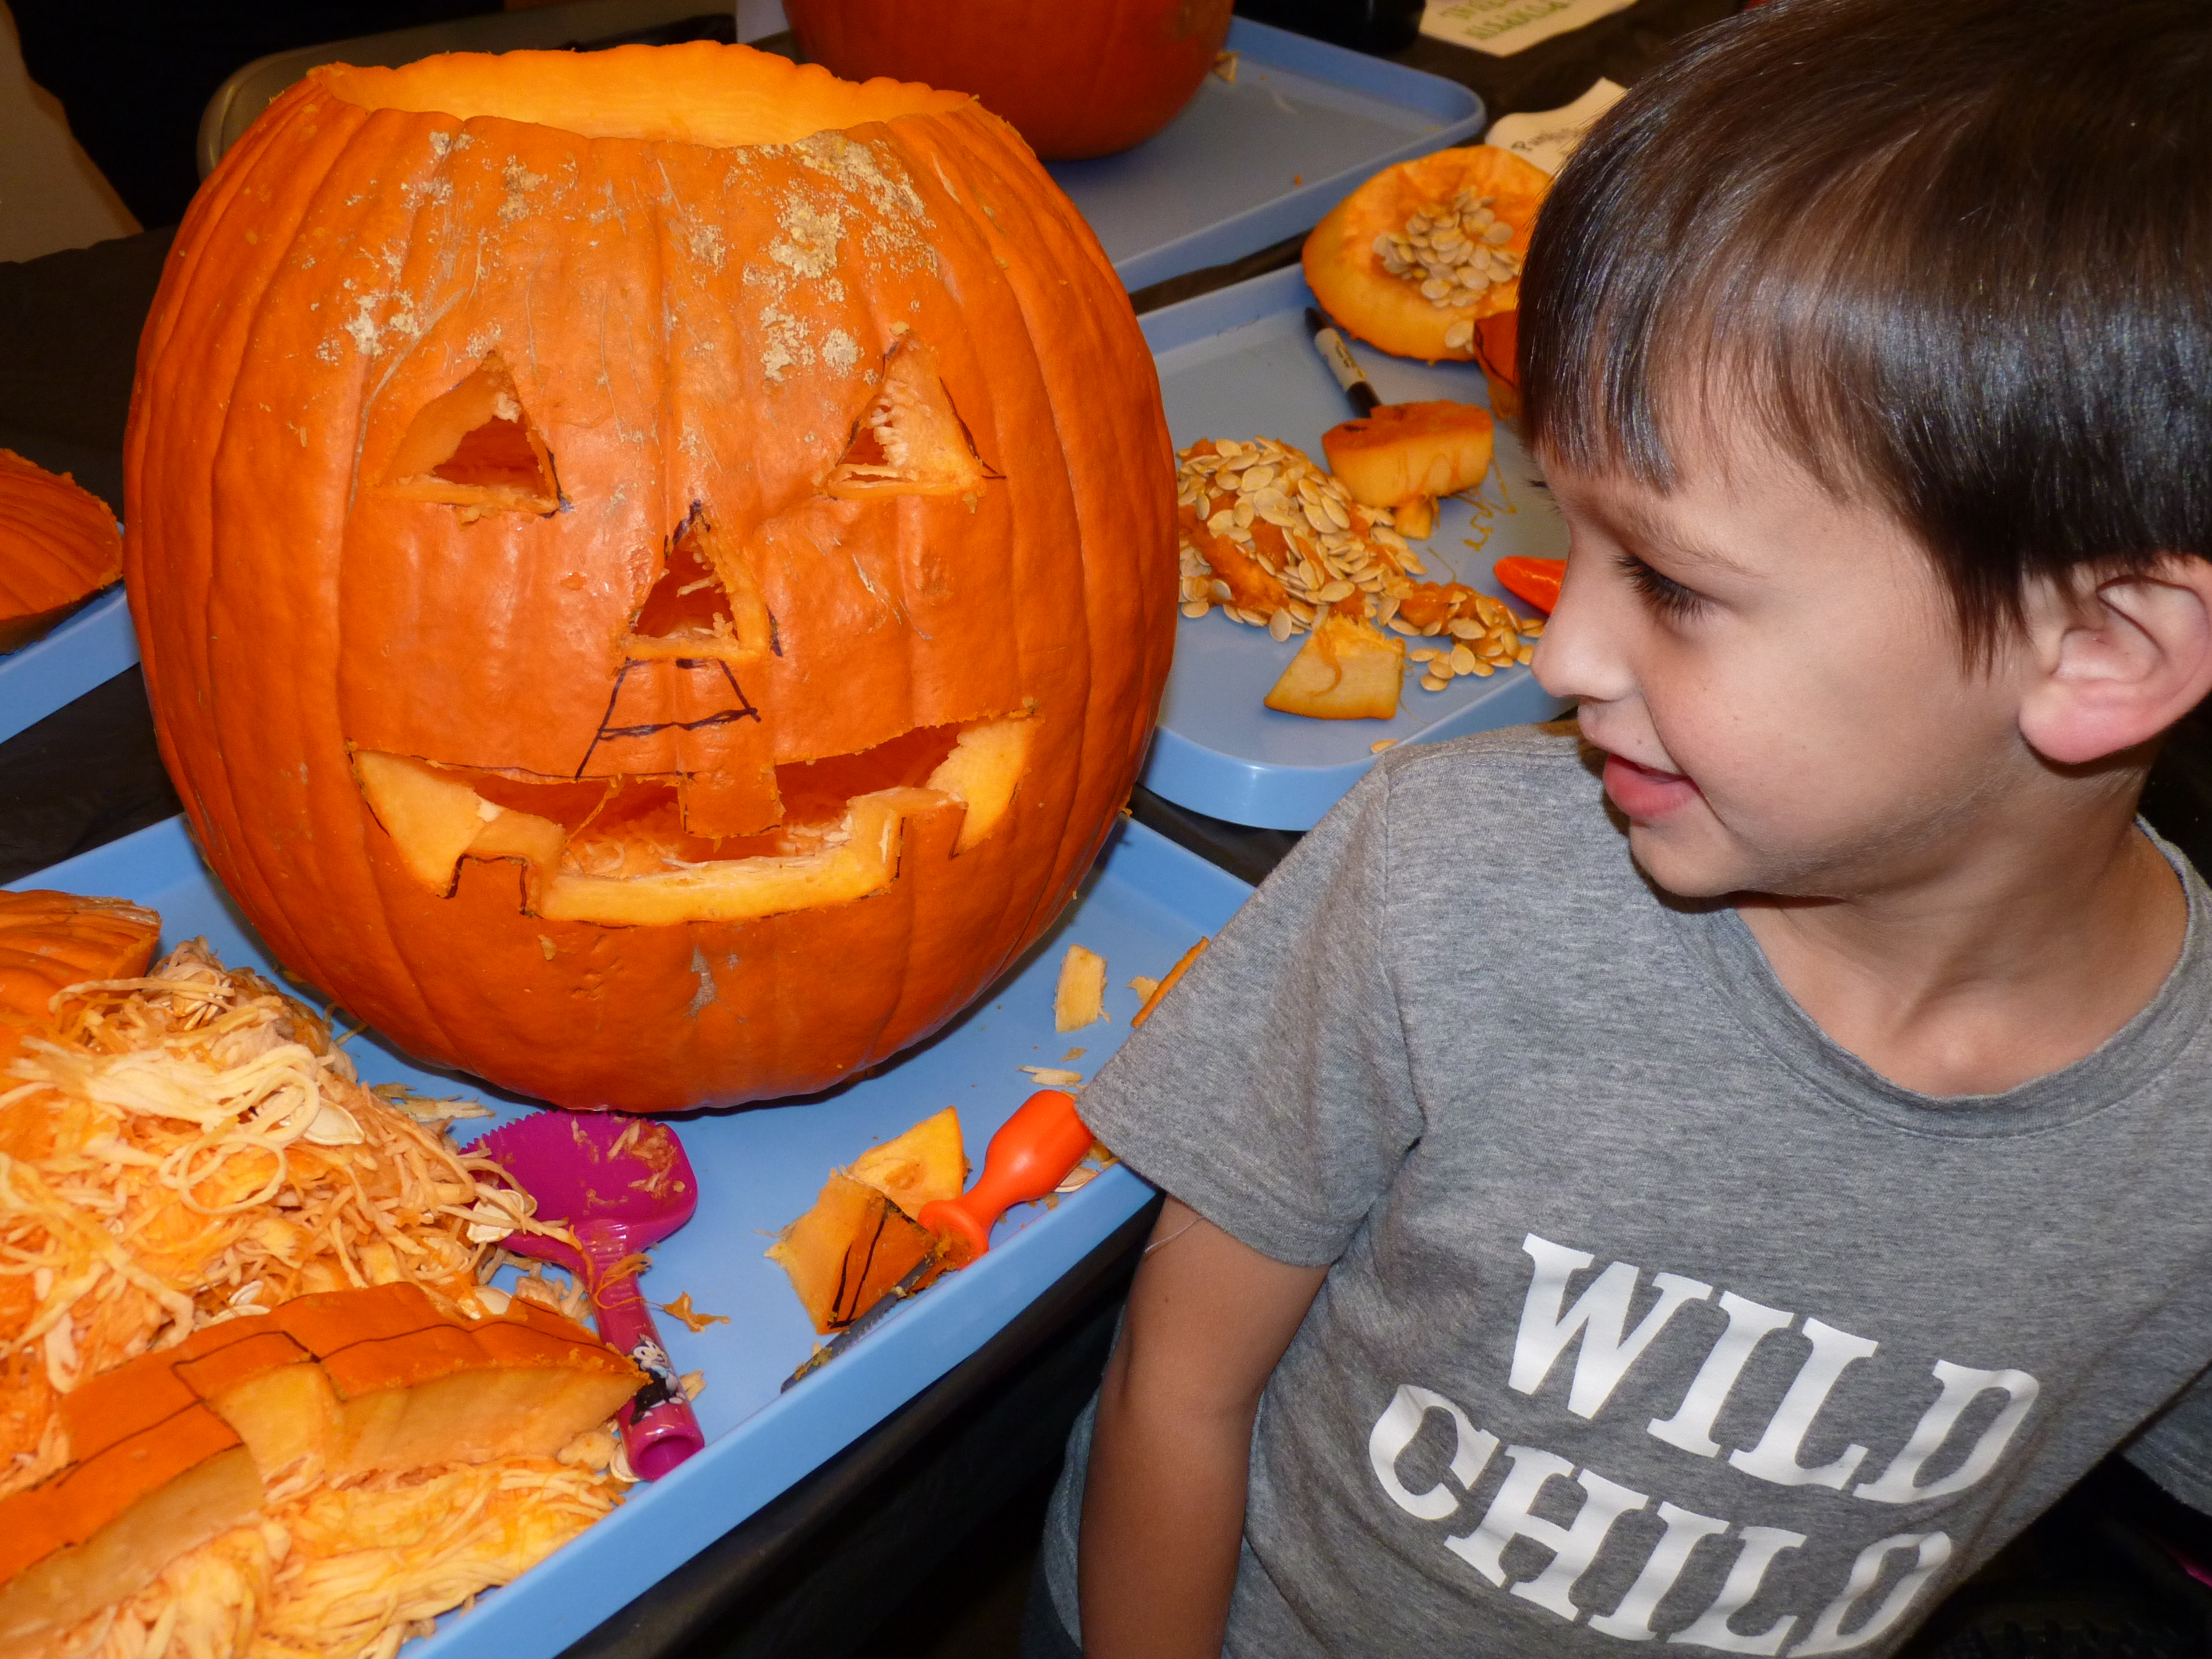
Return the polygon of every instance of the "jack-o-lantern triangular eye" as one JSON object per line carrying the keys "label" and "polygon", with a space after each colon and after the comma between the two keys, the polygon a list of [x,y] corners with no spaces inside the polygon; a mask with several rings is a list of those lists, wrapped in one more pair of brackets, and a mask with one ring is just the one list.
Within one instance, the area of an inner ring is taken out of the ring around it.
{"label": "jack-o-lantern triangular eye", "polygon": [[706,511],[696,505],[672,541],[665,568],[641,605],[623,649],[630,659],[696,659],[739,663],[755,660],[775,649],[774,623],[742,554],[715,530]]}
{"label": "jack-o-lantern triangular eye", "polygon": [[432,400],[418,412],[386,468],[386,489],[392,495],[459,507],[465,521],[493,510],[549,514],[561,505],[550,453],[522,404],[514,380],[495,350],[453,390]]}
{"label": "jack-o-lantern triangular eye", "polygon": [[829,473],[823,485],[825,494],[838,499],[860,499],[879,495],[949,495],[975,492],[994,474],[982,463],[940,377],[934,353],[909,331],[895,341],[885,356],[877,396],[860,418],[844,455]]}

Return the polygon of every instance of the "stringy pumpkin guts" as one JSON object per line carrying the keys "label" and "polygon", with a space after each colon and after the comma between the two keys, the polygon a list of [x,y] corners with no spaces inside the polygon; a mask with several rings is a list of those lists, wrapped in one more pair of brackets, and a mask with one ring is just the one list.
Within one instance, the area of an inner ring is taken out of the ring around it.
{"label": "stringy pumpkin guts", "polygon": [[76,985],[47,1033],[25,1035],[0,1104],[0,1498],[53,1470],[52,1404],[84,1378],[222,1321],[265,1310],[301,1294],[383,1284],[413,1283],[447,1309],[480,1310],[477,1285],[499,1238],[531,1222],[512,1194],[477,1178],[489,1165],[454,1148],[441,1125],[483,1109],[362,1089],[320,1019],[250,970],[225,971],[202,940],[175,950],[147,976]]}

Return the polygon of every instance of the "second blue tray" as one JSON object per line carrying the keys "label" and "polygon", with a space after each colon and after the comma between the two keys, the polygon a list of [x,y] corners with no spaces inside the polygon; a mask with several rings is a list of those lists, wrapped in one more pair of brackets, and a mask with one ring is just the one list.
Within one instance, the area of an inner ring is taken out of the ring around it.
{"label": "second blue tray", "polygon": [[[1526,667],[1455,679],[1444,691],[1425,693],[1410,672],[1395,720],[1320,721],[1267,709],[1262,701],[1297,647],[1216,613],[1178,622],[1176,655],[1143,784],[1170,801],[1237,823],[1284,830],[1309,830],[1373,763],[1375,741],[1425,742],[1555,717],[1565,705],[1544,691]],[[1352,416],[1346,398],[1314,349],[1303,314],[1313,300],[1300,270],[1292,267],[1151,313],[1140,319],[1158,367],[1171,434],[1178,450],[1201,438],[1269,436],[1297,447],[1324,466],[1322,432]],[[1490,571],[1507,554],[1564,557],[1567,532],[1518,437],[1500,425],[1492,472],[1471,501],[1443,500],[1433,537],[1416,544],[1434,581],[1456,580],[1504,598]],[[1443,398],[1487,405],[1482,374],[1469,364],[1429,365],[1390,356],[1355,343],[1353,353],[1386,402]]]}
{"label": "second blue tray", "polygon": [[1228,262],[1310,227],[1360,183],[1390,164],[1474,138],[1485,125],[1485,106],[1477,94],[1452,81],[1265,25],[1238,18],[1231,25],[1225,47],[1239,55],[1235,82],[1209,74],[1182,112],[1159,134],[1127,152],[1094,160],[1049,163],[1048,169],[1092,227],[1125,285],[1133,290],[1200,268]]}

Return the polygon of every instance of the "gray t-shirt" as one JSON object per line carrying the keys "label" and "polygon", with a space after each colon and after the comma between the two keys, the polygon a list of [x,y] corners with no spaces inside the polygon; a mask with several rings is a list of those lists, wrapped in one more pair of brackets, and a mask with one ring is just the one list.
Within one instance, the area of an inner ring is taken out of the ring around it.
{"label": "gray t-shirt", "polygon": [[[1892,1085],[1829,1040],[1783,990],[1735,910],[1664,899],[1636,872],[1590,763],[1564,733],[1525,730],[1391,754],[1285,861],[1082,1097],[1086,1120],[1133,1167],[1244,1242],[1281,1261],[1334,1266],[1267,1388],[1255,1433],[1245,1540],[1225,1650],[1238,1659],[1318,1655],[1623,1656],[1641,1640],[1738,1654],[1888,1653],[1953,1585],[2212,1363],[2212,1013],[2205,886],[2170,848],[2191,913],[2182,958],[2154,1001],[2091,1056],[2001,1095],[1934,1099]],[[1070,1627],[1087,1419],[1079,1427],[1047,1539],[1047,1574]],[[2146,1467],[2197,1502],[2212,1463],[2183,1412]]]}

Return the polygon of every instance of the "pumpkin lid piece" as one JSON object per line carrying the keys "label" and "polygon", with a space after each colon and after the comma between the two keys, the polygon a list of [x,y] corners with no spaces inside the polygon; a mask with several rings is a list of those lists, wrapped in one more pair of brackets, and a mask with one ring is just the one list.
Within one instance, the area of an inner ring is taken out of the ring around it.
{"label": "pumpkin lid piece", "polygon": [[51,473],[10,451],[0,448],[0,650],[14,649],[59,618],[56,614],[120,579],[121,541],[112,511],[100,499],[76,485],[70,475]]}
{"label": "pumpkin lid piece", "polygon": [[1428,360],[1474,358],[1476,325],[1487,316],[1517,307],[1520,267],[1549,178],[1528,162],[1494,146],[1475,146],[1436,153],[1389,168],[1361,186],[1328,215],[1307,240],[1302,259],[1309,284],[1333,319],[1357,337],[1395,355]]}
{"label": "pumpkin lid piece", "polygon": [[342,1477],[550,1455],[575,1434],[601,1422],[641,1385],[642,1374],[579,1326],[518,1298],[501,1317],[471,1320],[441,1310],[418,1286],[392,1285],[298,1297],[266,1316],[219,1323],[90,1379],[58,1407],[72,1462],[52,1477],[0,1503],[0,1653],[30,1645],[141,1589],[181,1553],[249,1520],[264,1507],[267,1483],[303,1459]]}

